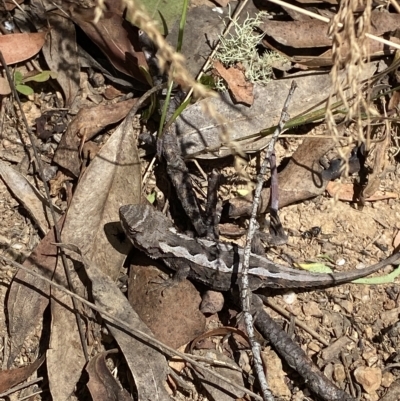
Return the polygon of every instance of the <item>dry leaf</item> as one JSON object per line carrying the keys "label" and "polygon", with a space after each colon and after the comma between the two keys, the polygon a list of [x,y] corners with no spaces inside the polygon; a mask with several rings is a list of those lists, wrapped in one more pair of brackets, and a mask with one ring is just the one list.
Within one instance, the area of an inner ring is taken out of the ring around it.
{"label": "dry leaf", "polygon": [[[116,130],[89,166],[82,177],[76,190],[67,214],[62,236],[64,242],[78,245],[87,258],[92,261],[114,283],[130,246],[129,241],[121,242],[119,234],[121,231],[118,212],[122,204],[139,203],[141,194],[141,173],[140,162],[136,145],[137,138],[132,125],[132,118],[127,118]],[[70,298],[56,291],[51,291],[55,302],[52,302],[52,323],[50,348],[47,355],[50,389],[54,401],[65,400],[74,390],[85,363],[76,326],[76,317],[65,305],[71,306]],[[83,296],[84,289],[71,264],[74,291]],[[62,266],[58,266],[59,281],[64,282]],[[60,360],[63,360],[63,369],[59,369]]]}
{"label": "dry leaf", "polygon": [[[159,280],[160,274],[162,268],[159,263],[145,256],[137,255],[135,258],[135,262],[130,269],[128,287],[128,299],[134,310],[154,334],[157,339],[175,349],[189,342],[194,337],[205,331],[205,317],[199,310],[199,306],[201,299],[198,291],[188,279],[173,288],[162,289],[153,282]],[[180,307],[185,304],[185,308]]]}
{"label": "dry leaf", "polygon": [[127,391],[121,387],[119,383],[111,373],[107,366],[105,359],[108,354],[118,354],[117,348],[112,350],[106,351],[96,355],[91,359],[86,367],[86,371],[88,372],[89,380],[86,387],[88,387],[93,400],[112,401],[132,401],[131,397]]}
{"label": "dry leaf", "polygon": [[[24,207],[37,224],[43,234],[47,233],[50,227],[49,222],[51,219],[48,206],[44,206],[48,204],[46,199],[42,196],[36,188],[32,186],[26,178],[6,163],[0,160],[0,175],[3,180],[17,199]],[[56,216],[58,219],[60,216],[56,207],[55,206]],[[45,213],[46,210],[47,216]]]}
{"label": "dry leaf", "polygon": [[253,91],[253,84],[245,79],[244,70],[245,69],[241,68],[241,64],[232,67],[226,68],[218,61],[214,61],[213,65],[217,74],[223,78],[226,82],[229,88],[232,97],[235,103],[242,103],[248,106],[252,105],[254,100]]}
{"label": "dry leaf", "polygon": [[[327,34],[329,25],[326,23],[315,19],[311,19],[306,21],[275,21],[267,20],[258,27],[267,35],[271,37],[277,42],[285,46],[296,48],[305,48],[328,47],[332,45],[332,38]],[[383,13],[376,10],[371,13],[371,23],[369,33],[376,36],[380,36],[388,32],[397,30],[400,23],[400,15],[396,13]],[[372,50],[368,48],[369,54],[372,54]],[[373,41],[368,41],[372,44]]]}
{"label": "dry leaf", "polygon": [[[327,191],[331,197],[338,197],[339,200],[344,201],[353,202],[355,201],[354,196],[354,184],[347,184],[335,182],[330,181],[326,188]],[[364,199],[364,200],[369,202],[388,199],[398,199],[398,194],[392,192],[382,191],[378,190],[372,195]]]}
{"label": "dry leaf", "polygon": [[80,88],[80,68],[76,38],[75,26],[72,21],[65,17],[55,13],[47,13],[47,19],[51,27],[49,35],[43,48],[43,54],[48,65],[51,70],[57,72],[57,81],[61,87],[64,93],[66,107],[71,106]]}
{"label": "dry leaf", "polygon": [[[71,7],[70,10],[71,18],[104,53],[116,69],[132,77],[140,83],[148,85],[140,70],[139,66],[147,66],[143,53],[139,48],[138,35],[138,29],[133,26],[123,18],[123,9],[121,1],[113,1],[112,7],[105,11],[99,21],[94,24],[95,16],[95,8]],[[109,0],[106,5],[111,5]]]}
{"label": "dry leaf", "polygon": [[[165,356],[152,346],[147,345],[145,341],[140,340],[130,334],[124,329],[118,329],[116,325],[108,322],[107,318],[104,319],[105,323],[108,329],[115,339],[124,355],[126,361],[134,379],[138,395],[138,400],[147,400],[170,401],[170,398],[164,386],[168,370],[168,366]],[[86,272],[92,284],[92,293],[95,304],[105,310],[114,317],[139,330],[152,337],[153,335],[150,330],[140,319],[118,287],[112,279],[106,275],[84,256],[83,260]]]}
{"label": "dry leaf", "polygon": [[0,371],[0,392],[2,393],[21,383],[29,378],[42,364],[44,361],[45,357],[44,355],[34,362],[29,365],[19,368],[10,370],[6,370]]}
{"label": "dry leaf", "polygon": [[[322,108],[316,105],[328,97],[331,86],[331,77],[327,75],[312,75],[301,72],[281,80],[273,80],[264,86],[254,85],[254,102],[251,108],[240,104],[233,105],[228,95],[224,94],[219,98],[204,99],[186,108],[176,120],[178,137],[183,156],[209,159],[225,157],[231,154],[230,147],[222,147],[220,135],[222,130],[222,124],[227,127],[230,137],[230,141],[237,141],[242,151],[247,152],[254,152],[264,148],[270,142],[270,137],[254,137],[244,140],[240,140],[250,135],[254,135],[267,128],[275,126],[279,120],[282,108],[289,92],[292,80],[296,81],[298,87],[294,93],[288,111],[292,118],[302,113]],[[203,112],[203,103],[210,103],[217,113],[225,117],[223,122],[210,121],[210,116]],[[365,69],[363,79],[367,78],[375,72],[377,63],[369,63]]]}
{"label": "dry leaf", "polygon": [[90,108],[81,109],[70,123],[57,148],[53,161],[72,173],[75,177],[79,177],[82,162],[79,155],[79,149],[82,141],[87,141],[97,134],[110,124],[116,123],[124,118],[132,107],[136,104],[137,99],[131,99],[120,103],[105,105],[101,105]]}
{"label": "dry leaf", "polygon": [[[50,292],[49,284],[19,269],[14,277],[9,289],[7,303],[8,329],[11,337],[10,350],[8,365],[10,367],[21,350],[21,348],[29,334],[35,330],[42,319],[43,313],[47,307],[49,302],[48,296]],[[27,268],[34,269],[46,277],[52,278],[57,262],[57,248],[54,244],[55,240],[54,230],[50,230],[28,257],[23,264]],[[57,224],[62,228],[65,214]]]}
{"label": "dry leaf", "polygon": [[5,96],[5,95],[9,95],[11,93],[11,89],[8,81],[6,78],[0,77],[0,95]]}
{"label": "dry leaf", "polygon": [[7,64],[8,65],[14,64],[19,62],[24,61],[32,57],[40,51],[44,44],[46,32],[38,32],[36,33],[20,33],[5,35],[0,35],[0,49],[2,53]]}

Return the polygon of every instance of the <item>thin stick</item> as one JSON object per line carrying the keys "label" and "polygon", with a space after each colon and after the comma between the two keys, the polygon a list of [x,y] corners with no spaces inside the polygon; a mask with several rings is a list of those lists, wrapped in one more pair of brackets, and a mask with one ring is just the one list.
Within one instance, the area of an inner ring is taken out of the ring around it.
{"label": "thin stick", "polygon": [[0,398],[4,398],[8,395],[25,388],[37,383],[43,380],[43,377],[39,377],[37,378],[32,380],[21,384],[11,388],[4,392],[0,394]]}
{"label": "thin stick", "polygon": [[[327,18],[309,11],[285,2],[280,0],[267,0],[273,3],[277,4],[283,7],[288,8],[321,21],[328,23],[331,21]],[[400,49],[400,45],[390,41],[368,33],[366,33],[366,37],[381,43],[392,47],[396,49]],[[343,27],[343,25],[339,23],[339,27]]]}
{"label": "thin stick", "polygon": [[209,374],[211,374],[238,389],[248,394],[258,401],[263,401],[262,397],[242,386],[228,379],[212,370],[207,368],[200,364],[189,356],[170,347],[157,340],[149,334],[143,332],[115,317],[104,309],[100,307],[80,296],[74,293],[63,286],[54,282],[38,273],[0,254],[0,259],[9,264],[26,272],[31,275],[44,281],[53,287],[67,294],[78,301],[101,314],[102,318],[115,325],[119,329],[125,331],[131,335],[145,341],[149,344],[165,354],[171,356],[178,357],[186,361]]}
{"label": "thin stick", "polygon": [[257,178],[257,185],[255,191],[251,217],[249,223],[249,227],[246,238],[246,244],[243,253],[243,262],[241,282],[241,291],[242,309],[244,313],[244,318],[249,339],[252,349],[254,360],[255,369],[259,380],[263,395],[264,401],[272,401],[275,399],[269,389],[262,366],[259,343],[255,340],[253,325],[253,319],[250,310],[251,291],[249,288],[248,276],[250,260],[251,246],[252,241],[256,228],[256,217],[260,201],[260,197],[264,181],[264,177],[269,166],[269,161],[274,149],[275,143],[286,122],[289,118],[287,111],[289,104],[297,85],[295,81],[293,81],[287,98],[283,107],[279,123],[271,138],[271,140],[267,150],[266,155]]}
{"label": "thin stick", "polygon": [[400,7],[396,0],[390,0],[390,2],[396,10],[398,14],[399,12],[400,14]]}
{"label": "thin stick", "polygon": [[[300,320],[295,317],[294,320],[295,324],[315,338],[325,346],[329,346],[331,344],[326,340],[320,335],[315,330],[311,329],[309,325]],[[264,296],[260,296],[260,294],[258,294],[265,304],[269,306],[273,309],[278,312],[289,320],[294,315],[292,315],[285,309],[276,303]]]}

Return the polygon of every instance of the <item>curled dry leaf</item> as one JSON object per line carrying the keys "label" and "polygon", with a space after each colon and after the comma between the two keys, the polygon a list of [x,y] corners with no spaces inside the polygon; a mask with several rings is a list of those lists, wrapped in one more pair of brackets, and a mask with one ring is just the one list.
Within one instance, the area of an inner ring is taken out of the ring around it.
{"label": "curled dry leaf", "polygon": [[[0,160],[0,175],[3,180],[17,199],[24,207],[37,224],[43,234],[47,233],[50,227],[49,222],[51,218],[47,204],[48,204],[47,200],[42,196],[36,188],[32,186],[28,180],[22,175],[6,163]],[[57,212],[57,208],[55,208],[57,218],[61,217]]]}
{"label": "curled dry leaf", "polygon": [[[117,129],[90,164],[78,185],[68,211],[62,235],[63,242],[77,245],[88,259],[113,282],[117,277],[121,266],[130,248],[128,241],[121,242],[118,210],[124,204],[139,203],[141,191],[141,173],[140,162],[136,146],[137,138],[132,126],[132,120],[129,116]],[[73,308],[69,297],[53,291],[52,316],[51,338],[47,364],[48,368],[50,390],[55,401],[68,398],[72,393],[81,374],[85,362],[76,325],[76,317],[65,305]],[[75,292],[82,295],[84,291],[83,285],[75,273],[75,270],[71,264],[70,268]],[[62,266],[57,266],[58,281],[65,282]],[[63,360],[63,369],[59,369],[60,360]]]}
{"label": "curled dry leaf", "polygon": [[34,362],[29,365],[20,368],[9,370],[4,370],[0,372],[0,392],[2,393],[21,383],[29,378],[42,364],[44,361],[45,357],[44,355],[38,359]]}
{"label": "curled dry leaf", "polygon": [[69,10],[72,19],[101,50],[107,57],[116,69],[134,78],[139,85],[138,89],[143,88],[143,84],[148,85],[140,70],[140,66],[148,67],[143,54],[139,47],[138,36],[138,29],[123,19],[124,6],[122,6],[122,2],[118,0],[108,1],[107,4],[113,3],[109,9],[105,11],[99,21],[95,23],[95,8],[71,7]]}
{"label": "curled dry leaf", "polygon": [[88,387],[93,400],[112,401],[118,400],[119,401],[132,401],[132,399],[126,390],[122,388],[110,371],[107,366],[105,358],[110,354],[118,354],[118,349],[114,349],[95,355],[89,362],[86,368],[89,376],[89,380],[86,387]]}
{"label": "curled dry leaf", "polygon": [[79,151],[81,143],[89,140],[110,124],[116,123],[124,118],[132,107],[136,104],[137,99],[131,99],[120,103],[105,105],[101,105],[90,108],[81,109],[70,123],[58,146],[53,161],[70,172],[77,178],[80,174],[81,166],[82,162],[79,155]]}
{"label": "curled dry leaf", "polygon": [[0,35],[0,49],[2,53],[7,64],[8,65],[14,64],[28,59],[32,57],[38,53],[44,45],[46,34],[46,32],[38,32],[36,33],[20,33],[5,35]]}

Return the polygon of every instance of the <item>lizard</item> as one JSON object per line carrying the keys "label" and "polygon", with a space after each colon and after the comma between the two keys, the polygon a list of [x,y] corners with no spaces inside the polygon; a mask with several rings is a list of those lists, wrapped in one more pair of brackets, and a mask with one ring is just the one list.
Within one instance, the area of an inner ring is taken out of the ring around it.
{"label": "lizard", "polygon": [[[161,259],[168,267],[177,272],[175,277],[179,280],[187,277],[203,284],[216,291],[228,291],[233,287],[238,284],[242,269],[243,249],[237,245],[223,242],[212,241],[202,238],[193,238],[177,231],[170,220],[166,216],[149,205],[138,204],[122,206],[119,211],[121,224],[125,233],[134,246],[154,259]],[[275,263],[266,257],[252,253],[250,258],[249,279],[249,288],[253,291],[263,288],[273,288],[277,289],[325,287],[337,285],[370,275],[385,266],[400,262],[400,253],[394,254],[385,260],[366,268],[347,272],[329,273],[315,273],[294,269],[287,266]]]}

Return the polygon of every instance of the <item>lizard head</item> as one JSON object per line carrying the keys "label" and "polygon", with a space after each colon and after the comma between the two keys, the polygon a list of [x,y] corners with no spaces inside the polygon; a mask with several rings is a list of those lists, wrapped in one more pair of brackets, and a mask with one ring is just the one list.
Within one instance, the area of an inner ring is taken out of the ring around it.
{"label": "lizard head", "polygon": [[119,214],[121,222],[122,227],[126,234],[133,234],[145,231],[147,227],[148,217],[151,213],[151,206],[147,205],[135,204],[137,205],[126,205],[122,206],[119,210]]}

